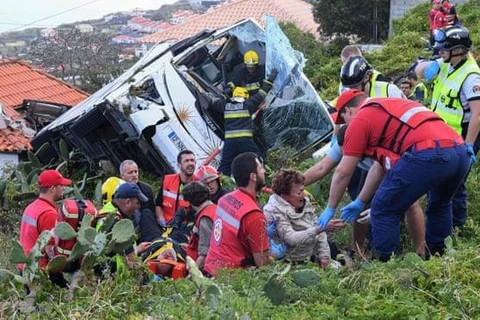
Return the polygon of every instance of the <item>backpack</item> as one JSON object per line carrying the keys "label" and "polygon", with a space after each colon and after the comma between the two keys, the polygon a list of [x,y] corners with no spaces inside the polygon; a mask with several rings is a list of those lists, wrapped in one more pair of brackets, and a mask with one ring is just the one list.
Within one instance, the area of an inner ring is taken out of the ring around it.
{"label": "backpack", "polygon": [[[78,231],[82,220],[85,214],[92,215],[94,218],[93,225],[98,217],[97,209],[91,201],[87,200],[67,199],[63,201],[63,205],[58,215],[57,220],[57,224],[63,222],[67,223],[76,231]],[[55,236],[56,248],[56,255],[63,255],[68,257],[71,253],[74,246],[77,241],[76,238],[68,240],[62,240]]]}

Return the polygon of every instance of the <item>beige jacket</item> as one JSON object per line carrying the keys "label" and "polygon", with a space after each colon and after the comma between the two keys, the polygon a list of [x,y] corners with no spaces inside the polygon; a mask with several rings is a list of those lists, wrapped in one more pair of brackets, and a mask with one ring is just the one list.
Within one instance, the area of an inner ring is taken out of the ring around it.
{"label": "beige jacket", "polygon": [[282,242],[287,245],[286,258],[293,261],[308,260],[312,255],[318,259],[322,257],[330,257],[330,249],[327,240],[326,232],[322,232],[317,235],[315,230],[318,217],[314,208],[307,196],[303,211],[299,213],[295,211],[294,207],[278,195],[274,194],[270,196],[268,203],[264,206],[263,210],[268,223],[276,219],[276,234]]}

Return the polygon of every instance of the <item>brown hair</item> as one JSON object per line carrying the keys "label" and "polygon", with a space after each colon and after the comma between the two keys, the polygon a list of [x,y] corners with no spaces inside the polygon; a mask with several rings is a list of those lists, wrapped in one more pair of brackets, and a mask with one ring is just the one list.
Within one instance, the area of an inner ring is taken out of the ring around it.
{"label": "brown hair", "polygon": [[280,195],[288,195],[290,192],[293,184],[303,184],[305,180],[303,174],[298,171],[290,169],[281,169],[274,178],[272,182],[272,188],[275,194]]}
{"label": "brown hair", "polygon": [[348,45],[344,47],[341,52],[341,56],[345,58],[346,59],[351,56],[360,55],[361,57],[362,53],[361,50],[358,46],[354,45]]}

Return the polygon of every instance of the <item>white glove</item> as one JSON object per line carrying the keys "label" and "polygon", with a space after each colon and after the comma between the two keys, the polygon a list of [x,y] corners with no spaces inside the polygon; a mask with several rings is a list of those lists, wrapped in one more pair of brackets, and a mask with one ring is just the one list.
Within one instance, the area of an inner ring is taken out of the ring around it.
{"label": "white glove", "polygon": [[370,209],[367,209],[360,213],[358,217],[357,222],[361,224],[368,224],[370,221]]}

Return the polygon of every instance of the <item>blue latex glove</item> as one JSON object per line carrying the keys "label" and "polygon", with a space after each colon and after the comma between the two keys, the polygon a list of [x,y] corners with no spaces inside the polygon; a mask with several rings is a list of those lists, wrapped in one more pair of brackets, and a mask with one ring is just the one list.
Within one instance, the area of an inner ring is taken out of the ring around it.
{"label": "blue latex glove", "polygon": [[325,229],[328,224],[328,223],[333,217],[335,213],[336,209],[330,208],[328,205],[327,207],[322,213],[318,219],[317,226],[322,227],[320,228]]}
{"label": "blue latex glove", "polygon": [[275,241],[271,240],[270,241],[270,253],[278,260],[283,259],[285,255],[286,249],[286,245],[282,243],[276,243]]}
{"label": "blue latex glove", "polygon": [[476,156],[474,152],[473,145],[473,144],[466,143],[467,150],[467,154],[470,156],[470,164],[473,165],[476,163]]}
{"label": "blue latex glove", "polygon": [[273,237],[274,233],[275,235],[276,227],[276,220],[272,220],[274,221],[268,225],[267,228],[267,234],[269,238]]}
{"label": "blue latex glove", "polygon": [[165,227],[166,225],[166,220],[164,219],[159,219],[158,222],[161,227]]}
{"label": "blue latex glove", "polygon": [[424,79],[427,83],[431,83],[436,77],[440,69],[440,68],[439,64],[435,61],[431,62],[428,65],[424,70]]}
{"label": "blue latex glove", "polygon": [[357,217],[363,210],[365,206],[365,205],[362,201],[357,198],[352,202],[340,210],[341,212],[340,218],[346,221],[347,222],[353,222]]}
{"label": "blue latex glove", "polygon": [[331,148],[335,143],[336,142],[338,141],[337,135],[332,135],[330,144]]}

